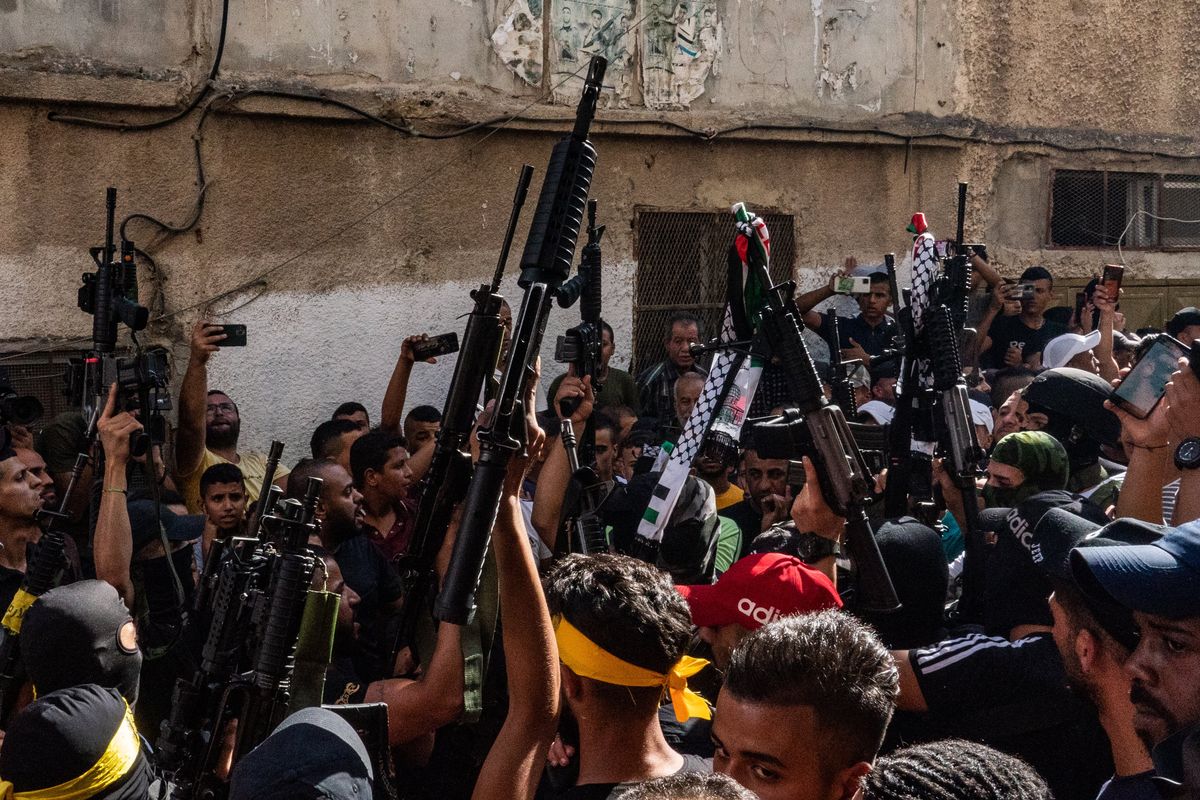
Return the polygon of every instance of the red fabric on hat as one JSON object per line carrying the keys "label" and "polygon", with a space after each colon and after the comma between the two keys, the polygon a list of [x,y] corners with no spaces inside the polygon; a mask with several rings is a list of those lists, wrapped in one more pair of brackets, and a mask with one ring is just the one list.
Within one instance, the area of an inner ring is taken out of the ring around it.
{"label": "red fabric on hat", "polygon": [[715,585],[676,586],[689,604],[694,624],[703,627],[717,627],[736,623],[751,632],[777,618],[842,606],[841,599],[828,577],[792,556],[776,553],[751,554],[735,563],[722,575]]}

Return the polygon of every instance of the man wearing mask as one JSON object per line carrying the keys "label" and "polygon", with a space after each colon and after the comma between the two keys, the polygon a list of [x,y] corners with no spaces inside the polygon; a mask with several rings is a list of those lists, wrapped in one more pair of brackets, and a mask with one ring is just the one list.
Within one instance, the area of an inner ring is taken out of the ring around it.
{"label": "man wearing mask", "polygon": [[1087,496],[1100,507],[1106,508],[1115,501],[1116,487],[1110,483],[1099,489],[1109,475],[1099,462],[1102,445],[1117,446],[1121,435],[1120,420],[1104,406],[1112,390],[1111,385],[1097,375],[1068,367],[1045,370],[1022,392],[1028,406],[1028,428],[1046,432],[1062,443],[1069,457],[1070,477],[1066,489]]}
{"label": "man wearing mask", "polygon": [[[212,355],[220,350],[219,344],[225,337],[222,326],[202,320],[193,325],[189,361],[182,382],[179,401],[179,423],[175,445],[176,473],[188,510],[199,514],[202,510],[199,486],[200,477],[208,467],[221,462],[237,465],[242,470],[249,502],[255,502],[259,496],[266,471],[266,455],[260,452],[239,450],[240,414],[234,401],[224,392],[208,388],[208,363]],[[282,486],[289,470],[280,464],[275,474],[275,484]]]}

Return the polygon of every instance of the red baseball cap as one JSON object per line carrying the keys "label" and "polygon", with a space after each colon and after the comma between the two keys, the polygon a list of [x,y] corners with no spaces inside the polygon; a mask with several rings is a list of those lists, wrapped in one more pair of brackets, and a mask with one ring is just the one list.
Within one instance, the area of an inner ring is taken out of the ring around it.
{"label": "red baseball cap", "polygon": [[694,624],[703,627],[716,627],[735,623],[751,632],[778,618],[843,606],[841,599],[829,578],[794,556],[778,553],[750,554],[734,563],[713,585],[685,585],[676,587],[689,604]]}

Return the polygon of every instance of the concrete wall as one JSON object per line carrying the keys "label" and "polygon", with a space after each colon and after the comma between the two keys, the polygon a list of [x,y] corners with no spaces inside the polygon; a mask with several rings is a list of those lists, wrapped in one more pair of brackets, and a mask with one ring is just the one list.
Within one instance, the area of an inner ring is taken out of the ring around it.
{"label": "concrete wall", "polygon": [[[1051,168],[1200,171],[1194,156],[1199,61],[1177,57],[1200,32],[1200,10],[1167,0],[1079,2],[868,0],[687,0],[672,19],[670,6],[640,0],[627,6],[634,33],[596,46],[614,60],[593,137],[601,158],[593,189],[606,225],[606,313],[618,333],[618,365],[628,360],[636,279],[635,206],[713,211],[738,200],[795,214],[798,279],[814,287],[848,254],[876,263],[884,251],[906,252],[908,216],[923,209],[941,235],[952,233],[955,182],[971,181],[967,237],[986,240],[1005,271],[1044,262],[1063,275],[1084,277],[1116,253],[1044,249]],[[249,283],[214,306],[222,321],[247,323],[253,346],[216,357],[212,377],[240,400],[249,446],[282,437],[298,457],[314,424],[347,398],[378,407],[400,340],[411,332],[460,329],[470,290],[492,271],[520,163],[541,169],[570,116],[586,51],[591,0],[392,0],[233,0],[218,90],[272,87],[324,92],[424,131],[443,132],[463,123],[513,115],[509,123],[446,140],[414,139],[325,106],[268,98],[215,101],[198,132],[208,187],[199,224],[181,236],[166,236],[143,222],[131,222],[128,235],[156,258],[157,270],[142,269],[143,294],[163,317],[149,338],[180,343],[204,300]],[[0,318],[0,349],[63,346],[90,333],[90,320],[73,306],[79,274],[91,267],[85,248],[103,241],[103,187],[117,185],[121,212],[144,211],[176,224],[190,217],[198,184],[192,146],[201,114],[150,132],[124,132],[63,125],[46,119],[52,110],[133,121],[160,117],[193,95],[209,70],[222,8],[217,0],[0,0],[0,266],[9,311]],[[1192,254],[1127,252],[1133,277],[1200,277]],[[453,360],[419,370],[409,402],[440,405]],[[544,347],[545,375],[555,335],[574,321],[573,312],[554,310]],[[695,56],[664,57],[661,43],[693,43]],[[506,290],[515,298],[512,278],[529,218],[518,232]],[[562,7],[571,4],[573,28],[564,34]]]}

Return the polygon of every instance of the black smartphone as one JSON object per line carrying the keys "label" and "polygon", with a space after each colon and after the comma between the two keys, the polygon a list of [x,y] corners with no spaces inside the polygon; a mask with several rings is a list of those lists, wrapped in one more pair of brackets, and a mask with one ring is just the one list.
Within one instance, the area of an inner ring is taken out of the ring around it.
{"label": "black smartphone", "polygon": [[237,324],[227,324],[220,327],[226,338],[217,343],[219,347],[245,347],[247,344],[247,331],[245,325]]}
{"label": "black smartphone", "polygon": [[459,351],[458,333],[450,332],[433,337],[412,346],[415,361],[424,361],[431,358]]}
{"label": "black smartphone", "polygon": [[1154,343],[1112,393],[1111,398],[1114,403],[1139,419],[1147,418],[1161,399],[1172,374],[1178,369],[1178,359],[1188,355],[1187,347],[1175,339],[1161,334]]}

